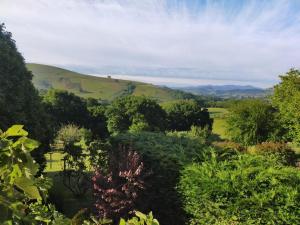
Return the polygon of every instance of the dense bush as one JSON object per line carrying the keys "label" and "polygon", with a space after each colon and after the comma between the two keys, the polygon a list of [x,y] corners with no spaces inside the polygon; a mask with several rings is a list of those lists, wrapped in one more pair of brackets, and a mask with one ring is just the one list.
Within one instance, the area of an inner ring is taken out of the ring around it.
{"label": "dense bush", "polygon": [[295,164],[297,160],[297,156],[294,150],[291,149],[286,143],[282,142],[262,142],[264,143],[257,144],[254,149],[254,152],[260,154],[266,155],[267,154],[276,154],[281,158],[283,163],[291,165],[295,165]]}
{"label": "dense bush", "polygon": [[165,113],[159,104],[155,101],[149,98],[138,96],[127,96],[122,98],[118,98],[111,103],[108,107],[106,113],[108,126],[108,130],[112,133],[117,133],[130,130],[135,131],[160,131],[164,130],[165,126]]}
{"label": "dense bush", "polygon": [[181,225],[185,223],[185,214],[182,209],[182,204],[181,199],[175,187],[178,186],[180,171],[185,164],[194,161],[198,162],[204,160],[204,152],[208,150],[208,147],[202,144],[201,140],[177,136],[172,134],[166,135],[161,133],[141,132],[142,133],[126,134],[121,134],[112,138],[113,145],[117,146],[121,143],[122,144],[132,145],[135,150],[140,154],[146,171],[151,171],[150,175],[145,178],[145,190],[142,192],[137,200],[136,209],[142,211],[148,211],[152,210],[157,217],[161,224],[170,225]]}
{"label": "dense bush", "polygon": [[190,130],[191,126],[198,126],[203,127],[207,126],[211,129],[212,125],[212,121],[209,116],[209,112],[205,108],[201,107],[197,101],[193,100],[179,100],[171,102],[170,102],[163,105],[163,107],[167,114],[167,128],[170,130],[185,131]]}
{"label": "dense bush", "polygon": [[256,99],[250,99],[248,100],[240,101],[232,106],[228,114],[228,130],[231,138],[235,141],[241,143],[245,145],[251,145],[259,143],[268,140],[280,140],[284,131],[281,126],[278,116],[275,109],[268,103],[262,100]]}
{"label": "dense bush", "polygon": [[190,214],[190,224],[280,224],[297,224],[300,219],[300,214],[299,210],[300,204],[300,171],[292,167],[286,167],[278,161],[274,155],[269,156],[242,154],[238,155],[230,160],[218,161],[216,156],[212,155],[211,159],[201,164],[193,164],[186,166],[182,174],[180,182],[179,189],[184,199],[184,206],[187,213]]}
{"label": "dense bush", "polygon": [[129,146],[124,146],[120,145],[117,149],[111,149],[107,157],[108,162],[106,168],[102,165],[96,169],[95,173],[92,179],[93,181],[94,194],[96,198],[95,206],[97,211],[97,217],[107,219],[111,219],[116,223],[120,217],[126,217],[136,208],[136,201],[142,189],[144,189],[144,177],[148,175],[144,169],[144,165],[139,154]]}

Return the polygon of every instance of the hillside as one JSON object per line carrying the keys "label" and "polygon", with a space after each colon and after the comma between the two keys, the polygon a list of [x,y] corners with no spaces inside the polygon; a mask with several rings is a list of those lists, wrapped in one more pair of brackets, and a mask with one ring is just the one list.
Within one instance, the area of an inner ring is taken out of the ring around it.
{"label": "hillside", "polygon": [[27,68],[33,73],[33,82],[36,88],[40,90],[44,90],[52,88],[64,90],[68,91],[85,98],[89,97],[98,98],[105,100],[111,100],[116,97],[129,94],[136,95],[145,95],[154,98],[161,102],[177,99],[178,92],[171,89],[157,86],[150,84],[132,81],[109,78],[104,78],[83,74],[60,68],[52,66],[39,64],[27,64]]}
{"label": "hillside", "polygon": [[226,99],[227,98],[236,98],[255,97],[262,97],[266,96],[269,92],[268,90],[259,88],[252,86],[246,85],[248,86],[236,85],[204,85],[202,86],[190,87],[186,87],[180,88],[181,90],[189,92],[195,94],[214,96]]}

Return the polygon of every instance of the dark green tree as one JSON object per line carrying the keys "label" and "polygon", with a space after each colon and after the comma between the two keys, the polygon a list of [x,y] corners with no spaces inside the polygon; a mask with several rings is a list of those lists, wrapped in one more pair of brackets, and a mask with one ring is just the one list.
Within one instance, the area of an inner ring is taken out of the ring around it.
{"label": "dark green tree", "polygon": [[48,118],[42,105],[41,100],[36,89],[34,87],[32,83],[32,76],[31,72],[27,70],[23,57],[18,51],[15,42],[12,38],[12,34],[6,31],[4,25],[0,23],[0,125],[1,129],[6,129],[13,124],[23,124],[30,133],[30,136],[40,141],[41,145],[38,150],[33,153],[36,160],[40,163],[44,162],[43,149],[47,149],[48,144],[51,137],[51,131],[48,126],[49,122]]}
{"label": "dark green tree", "polygon": [[274,94],[272,100],[273,105],[279,110],[282,125],[287,129],[287,139],[300,143],[300,84],[300,71],[292,69],[284,75],[280,76],[281,82],[274,87]]}
{"label": "dark green tree", "polygon": [[156,101],[146,97],[142,96],[127,96],[122,98],[118,98],[112,102],[112,104],[107,108],[106,114],[108,121],[108,130],[112,133],[117,133],[128,130],[135,131],[143,130],[152,131],[160,131],[164,130],[165,126],[165,112],[161,107]]}
{"label": "dark green tree", "polygon": [[43,101],[47,111],[49,115],[51,115],[54,127],[55,129],[59,128],[62,124],[74,124],[80,126],[87,127],[89,114],[87,108],[86,101],[75,95],[66,91],[51,89],[43,96]]}
{"label": "dark green tree", "polygon": [[188,130],[193,126],[205,127],[206,125],[210,130],[212,126],[212,119],[210,119],[209,113],[206,108],[201,107],[201,106],[197,101],[193,100],[178,100],[165,104],[163,107],[165,110],[167,114],[167,128],[170,130],[184,131]]}
{"label": "dark green tree", "polygon": [[104,138],[108,136],[107,124],[106,120],[107,120],[105,113],[107,107],[104,105],[98,104],[96,105],[88,106],[89,118],[89,122],[88,126],[91,130],[93,133],[95,137],[97,137]]}
{"label": "dark green tree", "polygon": [[240,143],[247,145],[251,145],[259,143],[268,140],[280,140],[284,131],[281,126],[278,118],[278,114],[275,109],[268,103],[262,100],[256,99],[247,99],[249,100],[240,101],[236,104],[231,107],[229,111],[229,115],[227,120],[228,124],[228,132],[233,140]]}
{"label": "dark green tree", "polygon": [[46,116],[41,103],[40,98],[32,83],[32,74],[27,69],[23,57],[18,51],[15,42],[12,38],[11,33],[5,30],[4,24],[0,24],[0,125],[1,129],[6,129],[13,124],[23,124],[28,131],[30,132],[31,136],[41,141],[47,137],[47,130],[45,124],[45,118]]}

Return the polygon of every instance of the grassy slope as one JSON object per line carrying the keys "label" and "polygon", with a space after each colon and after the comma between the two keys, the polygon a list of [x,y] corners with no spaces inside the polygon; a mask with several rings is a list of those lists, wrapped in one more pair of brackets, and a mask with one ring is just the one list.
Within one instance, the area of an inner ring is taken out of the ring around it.
{"label": "grassy slope", "polygon": [[104,100],[111,100],[115,98],[124,94],[128,93],[128,86],[131,85],[135,86],[132,95],[144,95],[155,98],[160,101],[166,101],[173,100],[174,98],[172,90],[156,86],[155,85],[138,82],[108,78],[104,78],[82,74],[67,70],[52,66],[37,64],[27,64],[28,69],[33,72],[33,82],[36,88],[41,89],[46,89],[53,88],[57,89],[66,90],[82,97],[87,97],[100,98]]}

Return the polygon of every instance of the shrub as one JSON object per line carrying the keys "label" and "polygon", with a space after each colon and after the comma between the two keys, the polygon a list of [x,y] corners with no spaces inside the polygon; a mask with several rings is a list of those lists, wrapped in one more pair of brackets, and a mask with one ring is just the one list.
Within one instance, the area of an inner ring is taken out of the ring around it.
{"label": "shrub", "polygon": [[240,101],[231,107],[229,111],[227,120],[228,124],[228,131],[231,138],[235,141],[241,143],[245,145],[251,145],[259,143],[264,141],[271,140],[280,140],[284,131],[279,120],[278,115],[275,108],[272,107],[269,103],[262,100],[256,99],[250,99],[246,100]]}
{"label": "shrub", "polygon": [[240,154],[229,160],[223,161],[219,161],[214,156],[206,162],[201,164],[192,164],[185,167],[180,180],[179,189],[184,199],[184,207],[187,213],[190,214],[190,224],[261,224],[297,224],[300,219],[300,214],[299,210],[300,204],[300,171],[295,168],[285,166],[279,162],[277,157],[273,155],[267,156],[258,155]]}
{"label": "shrub", "polygon": [[238,143],[230,141],[223,141],[221,142],[213,142],[212,144],[216,149],[217,150],[216,152],[219,160],[222,160],[229,159],[234,156],[242,152],[246,152],[247,148]]}
{"label": "shrub", "polygon": [[95,172],[93,179],[94,194],[96,198],[95,206],[97,211],[97,217],[105,219],[111,219],[116,222],[121,217],[127,216],[134,208],[141,189],[144,189],[144,177],[146,174],[144,170],[144,165],[139,154],[130,147],[119,145],[118,148],[109,152],[108,163],[108,168],[98,168]]}
{"label": "shrub", "polygon": [[193,139],[185,137],[176,136],[172,134],[168,135],[161,133],[139,132],[141,133],[135,133],[121,134],[112,138],[112,144],[117,146],[121,143],[122,144],[132,145],[135,150],[140,154],[146,171],[151,171],[150,175],[146,177],[144,181],[145,185],[145,191],[142,192],[137,200],[136,209],[142,211],[148,211],[152,210],[157,217],[161,224],[170,225],[180,225],[184,224],[186,215],[182,209],[182,204],[181,199],[176,189],[179,179],[180,171],[186,163],[203,161],[204,157],[204,152],[208,150],[208,147],[204,145],[197,139]]}
{"label": "shrub", "polygon": [[254,152],[260,154],[278,154],[280,158],[281,158],[283,163],[291,165],[295,165],[295,164],[297,160],[297,156],[296,154],[286,143],[282,142],[262,142],[264,143],[257,144],[255,147],[255,148]]}

